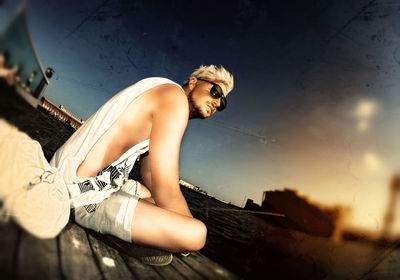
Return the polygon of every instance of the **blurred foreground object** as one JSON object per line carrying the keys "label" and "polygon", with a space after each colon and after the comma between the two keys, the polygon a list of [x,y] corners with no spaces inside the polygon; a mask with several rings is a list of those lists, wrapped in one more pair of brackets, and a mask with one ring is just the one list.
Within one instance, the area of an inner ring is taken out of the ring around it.
{"label": "blurred foreground object", "polygon": [[52,238],[59,234],[69,220],[70,208],[69,197],[64,180],[55,168],[51,167],[45,158],[40,144],[2,119],[0,119],[0,201],[1,199],[0,217],[2,221],[8,221],[10,217],[28,232],[39,238]]}
{"label": "blurred foreground object", "polygon": [[5,80],[7,85],[11,87],[12,86],[15,84],[16,80],[17,73],[18,71],[18,67],[13,67],[12,69],[6,68],[6,58],[4,54],[2,53],[0,53],[0,79],[4,79]]}
{"label": "blurred foreground object", "polygon": [[49,84],[49,79],[54,73],[54,69],[48,68],[45,73],[41,64],[33,43],[28,26],[24,3],[18,9],[13,18],[6,28],[0,32],[0,79],[5,79],[8,86],[15,86],[17,93],[33,106],[36,107]]}
{"label": "blurred foreground object", "polygon": [[396,199],[399,199],[400,189],[400,174],[395,174],[392,178],[390,184],[390,190],[388,207],[385,215],[384,220],[382,235],[382,238],[388,239],[390,237],[391,229],[393,225],[394,217],[395,213]]}

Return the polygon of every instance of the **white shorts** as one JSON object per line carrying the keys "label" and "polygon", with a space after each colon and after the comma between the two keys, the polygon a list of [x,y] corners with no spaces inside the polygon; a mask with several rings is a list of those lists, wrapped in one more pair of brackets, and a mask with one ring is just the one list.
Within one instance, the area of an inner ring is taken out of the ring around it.
{"label": "white shorts", "polygon": [[104,234],[110,234],[128,242],[132,242],[131,238],[132,222],[135,210],[140,197],[136,196],[123,191],[119,190],[103,201],[97,204],[93,204],[76,208],[74,212],[75,221],[82,226]]}

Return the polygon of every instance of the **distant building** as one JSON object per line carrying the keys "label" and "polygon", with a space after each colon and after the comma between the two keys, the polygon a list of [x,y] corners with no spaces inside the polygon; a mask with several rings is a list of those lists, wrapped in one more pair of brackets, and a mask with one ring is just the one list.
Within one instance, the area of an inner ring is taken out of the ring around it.
{"label": "distant building", "polygon": [[180,185],[196,191],[199,191],[200,189],[200,188],[183,179],[181,178],[180,177],[179,182]]}
{"label": "distant building", "polygon": [[262,210],[261,206],[255,203],[254,202],[252,199],[247,199],[246,203],[244,207],[244,209],[254,211],[262,211]]}
{"label": "distant building", "polygon": [[271,212],[285,215],[284,217],[260,215],[259,216],[279,226],[304,232],[313,235],[325,237],[330,237],[334,234],[336,221],[339,215],[339,208],[329,209],[323,209],[311,203],[304,197],[299,196],[295,190],[285,189],[282,191],[264,191],[263,196],[262,205],[255,204],[251,199],[247,200],[245,207],[246,210]]}
{"label": "distant building", "polygon": [[181,178],[180,177],[179,182],[180,185],[193,190],[205,195],[208,195],[207,192],[187,181]]}
{"label": "distant building", "polygon": [[78,117],[69,111],[62,105],[58,106],[48,99],[44,97],[41,97],[39,105],[46,110],[51,114],[55,116],[61,121],[68,124],[75,129],[77,129],[83,124],[83,120]]}

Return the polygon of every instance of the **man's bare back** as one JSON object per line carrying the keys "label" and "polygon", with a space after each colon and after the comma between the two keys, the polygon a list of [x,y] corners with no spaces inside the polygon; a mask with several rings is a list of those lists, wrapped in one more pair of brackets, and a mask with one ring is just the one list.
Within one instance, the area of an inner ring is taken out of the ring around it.
{"label": "man's bare back", "polygon": [[130,148],[143,141],[150,138],[152,123],[152,119],[154,107],[157,98],[167,90],[174,90],[178,94],[182,94],[182,90],[176,86],[171,84],[166,84],[155,87],[149,90],[131,102],[118,119],[100,138],[91,149],[84,160],[78,168],[77,175],[82,178],[93,177],[101,170],[115,161]]}

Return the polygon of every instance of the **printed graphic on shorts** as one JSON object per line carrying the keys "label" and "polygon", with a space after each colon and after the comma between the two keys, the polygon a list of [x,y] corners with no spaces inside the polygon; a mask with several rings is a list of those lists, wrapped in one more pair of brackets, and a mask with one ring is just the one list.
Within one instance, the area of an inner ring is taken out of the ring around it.
{"label": "printed graphic on shorts", "polygon": [[96,185],[98,186],[100,191],[104,189],[108,184],[104,181],[103,181],[96,177],[95,180]]}
{"label": "printed graphic on shorts", "polygon": [[[84,209],[89,213],[95,212],[98,204],[99,198],[100,196],[104,200],[110,195],[104,195],[105,192],[112,193],[119,190],[128,180],[130,176],[133,175],[129,173],[136,173],[137,177],[140,177],[140,155],[138,158],[130,159],[126,159],[118,164],[117,166],[110,165],[106,167],[97,173],[96,177],[88,179],[81,183],[73,184],[76,186],[77,184],[80,193],[74,197],[78,197],[89,191],[93,191],[98,192],[99,196],[94,193],[87,197],[82,200],[77,199],[82,206],[86,208]],[[136,190],[131,194],[136,195],[135,191],[137,190],[137,186],[135,189]]]}
{"label": "printed graphic on shorts", "polygon": [[113,182],[113,180],[119,177],[122,175],[118,169],[118,168],[112,165],[109,165],[109,166],[100,171],[96,176],[97,177],[104,176],[109,178],[111,183]]}
{"label": "printed graphic on shorts", "polygon": [[88,204],[90,205],[85,205],[84,207],[87,212],[90,213],[94,212],[96,210],[97,206],[97,204]]}
{"label": "printed graphic on shorts", "polygon": [[81,183],[78,183],[79,188],[81,192],[82,193],[92,190],[94,190],[94,188],[92,184],[89,180],[87,180]]}

